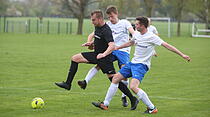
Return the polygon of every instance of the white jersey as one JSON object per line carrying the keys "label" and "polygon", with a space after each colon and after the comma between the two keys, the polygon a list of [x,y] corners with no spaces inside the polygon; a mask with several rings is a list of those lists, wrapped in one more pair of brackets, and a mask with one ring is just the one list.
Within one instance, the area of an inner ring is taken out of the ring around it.
{"label": "white jersey", "polygon": [[157,35],[158,33],[158,32],[155,26],[151,25],[148,27],[147,26],[148,31],[153,33]]}
{"label": "white jersey", "polygon": [[148,66],[149,69],[151,64],[151,59],[154,53],[155,46],[158,45],[160,46],[164,41],[161,39],[160,38],[160,37],[156,35],[151,32],[147,31],[145,34],[141,35],[141,33],[137,31],[135,31],[135,32],[132,39],[135,43],[135,50],[134,57],[133,57],[131,62],[134,63],[140,63],[144,64]]}
{"label": "white jersey", "polygon": [[[129,41],[129,33],[128,29],[133,26],[131,25],[132,24],[128,21],[124,19],[123,20],[119,20],[116,24],[112,24],[110,21],[106,22],[110,28],[111,28],[114,41],[116,46],[119,46]],[[129,53],[130,53],[130,47],[125,48],[120,49],[118,50],[123,51]]]}

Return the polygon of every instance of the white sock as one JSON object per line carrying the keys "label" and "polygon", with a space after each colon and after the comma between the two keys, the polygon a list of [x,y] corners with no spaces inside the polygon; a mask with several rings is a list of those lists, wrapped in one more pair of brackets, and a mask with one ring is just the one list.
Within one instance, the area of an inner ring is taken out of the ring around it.
{"label": "white sock", "polygon": [[106,94],[105,100],[104,101],[104,105],[107,106],[108,106],[112,98],[115,94],[117,91],[119,84],[120,83],[116,84],[112,83],[111,84]]}
{"label": "white sock", "polygon": [[[129,81],[130,80],[124,81],[126,80],[122,80],[120,81],[128,87]],[[126,96],[123,92],[122,95],[122,97],[125,97]]]}
{"label": "white sock", "polygon": [[137,92],[137,97],[138,95],[139,99],[141,99],[146,106],[151,109],[155,108],[154,107],[154,106],[150,100],[145,92],[141,89],[140,89],[138,93]]}
{"label": "white sock", "polygon": [[98,70],[94,67],[92,68],[91,68],[85,78],[87,85],[88,83],[96,74],[99,70]]}

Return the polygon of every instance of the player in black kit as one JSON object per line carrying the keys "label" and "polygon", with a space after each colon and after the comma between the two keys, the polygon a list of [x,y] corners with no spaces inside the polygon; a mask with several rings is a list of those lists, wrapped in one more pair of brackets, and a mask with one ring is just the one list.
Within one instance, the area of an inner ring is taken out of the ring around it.
{"label": "player in black kit", "polygon": [[[94,42],[86,43],[82,45],[85,46],[90,46],[94,45],[94,52],[85,52],[74,55],[71,60],[71,64],[67,78],[66,82],[56,83],[55,84],[61,88],[63,88],[69,90],[71,89],[71,84],[76,73],[78,68],[78,63],[86,63],[97,64],[101,69],[104,74],[108,74],[107,75],[110,81],[112,81],[112,78],[115,73],[115,71],[112,60],[112,55],[111,53],[115,48],[114,42],[111,30],[108,25],[104,22],[104,19],[102,11],[98,10],[91,12],[91,19],[92,23],[95,27],[94,38],[95,36]],[[119,88],[122,92],[128,96],[131,102],[131,110],[135,110],[137,106],[138,102],[137,98],[133,96],[127,86],[121,82],[119,84]],[[94,103],[94,104],[96,107],[98,103]],[[104,110],[106,110],[109,108],[105,109],[104,107]]]}

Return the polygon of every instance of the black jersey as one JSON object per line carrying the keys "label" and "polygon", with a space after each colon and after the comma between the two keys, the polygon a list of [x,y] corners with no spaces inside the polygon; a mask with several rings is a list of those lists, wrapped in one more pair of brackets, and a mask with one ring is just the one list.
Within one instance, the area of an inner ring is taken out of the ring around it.
{"label": "black jersey", "polygon": [[101,27],[95,27],[94,38],[95,36],[94,43],[94,49],[96,53],[102,53],[106,51],[108,47],[108,43],[110,42],[114,42],[111,29],[110,28],[106,23],[105,25],[104,25]]}

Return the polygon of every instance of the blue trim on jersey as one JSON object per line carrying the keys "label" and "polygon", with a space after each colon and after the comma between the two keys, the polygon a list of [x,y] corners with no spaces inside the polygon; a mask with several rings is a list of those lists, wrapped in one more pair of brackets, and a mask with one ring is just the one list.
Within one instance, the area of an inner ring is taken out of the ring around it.
{"label": "blue trim on jersey", "polygon": [[125,64],[129,63],[130,59],[130,56],[127,52],[116,50],[112,52],[113,56],[112,61],[116,61],[117,59],[118,63],[119,69],[121,65],[125,65]]}
{"label": "blue trim on jersey", "polygon": [[120,74],[124,76],[123,77],[127,78],[131,77],[140,80],[138,81],[142,81],[144,77],[144,76],[148,70],[148,69],[147,65],[140,63],[132,63],[130,62],[121,68],[119,72],[122,73]]}

